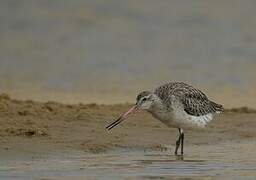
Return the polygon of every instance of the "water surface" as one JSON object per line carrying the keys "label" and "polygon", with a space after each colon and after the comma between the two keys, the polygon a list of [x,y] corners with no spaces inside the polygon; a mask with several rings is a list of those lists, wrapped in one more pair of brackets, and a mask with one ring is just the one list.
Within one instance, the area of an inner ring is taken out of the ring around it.
{"label": "water surface", "polygon": [[3,179],[55,179],[129,179],[169,179],[170,177],[178,179],[255,179],[256,175],[256,155],[252,153],[241,153],[243,150],[242,145],[222,145],[217,147],[211,146],[207,146],[203,148],[197,147],[190,148],[188,155],[180,156],[175,156],[168,151],[133,151],[126,149],[99,154],[90,154],[81,152],[65,153],[43,156],[39,158],[30,159],[8,160],[1,164],[0,169],[0,178]]}

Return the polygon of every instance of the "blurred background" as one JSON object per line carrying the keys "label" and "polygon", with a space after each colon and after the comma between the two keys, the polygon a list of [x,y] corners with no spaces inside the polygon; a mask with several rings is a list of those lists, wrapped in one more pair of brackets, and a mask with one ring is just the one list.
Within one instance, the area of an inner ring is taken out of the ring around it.
{"label": "blurred background", "polygon": [[203,90],[212,99],[223,104],[227,107],[232,107],[245,105],[256,108],[256,83],[255,79],[256,75],[256,1],[250,0],[236,0],[195,1],[179,0],[131,0],[127,1],[113,0],[104,1],[100,0],[25,0],[0,0],[0,93],[5,92],[16,98],[23,99],[33,99],[43,101],[53,100],[69,103],[113,103],[134,102],[135,97],[139,91],[152,88],[169,81],[183,81],[191,84]]}

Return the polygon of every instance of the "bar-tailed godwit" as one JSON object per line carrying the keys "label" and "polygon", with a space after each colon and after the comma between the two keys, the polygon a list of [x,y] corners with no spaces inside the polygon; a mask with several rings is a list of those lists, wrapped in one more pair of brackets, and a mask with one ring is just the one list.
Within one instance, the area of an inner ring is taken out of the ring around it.
{"label": "bar-tailed godwit", "polygon": [[193,128],[202,128],[206,126],[213,118],[214,114],[219,113],[223,111],[223,106],[212,101],[208,99],[206,95],[201,91],[185,83],[181,82],[171,82],[158,87],[153,91],[144,91],[140,93],[137,97],[137,101],[135,105],[125,113],[121,115],[118,119],[106,127],[109,131],[114,127],[120,123],[130,114],[138,109],[142,109],[147,111],[153,115],[157,119],[169,127],[178,128],[179,132],[179,136],[176,142],[175,152],[176,156],[180,145],[181,145],[181,154],[183,154],[184,134],[184,129],[188,127]]}

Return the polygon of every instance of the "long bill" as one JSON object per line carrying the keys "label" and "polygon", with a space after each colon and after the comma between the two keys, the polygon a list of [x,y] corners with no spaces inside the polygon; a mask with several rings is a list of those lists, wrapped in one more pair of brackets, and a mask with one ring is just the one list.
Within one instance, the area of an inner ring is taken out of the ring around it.
{"label": "long bill", "polygon": [[129,114],[130,114],[137,110],[137,105],[134,105],[133,107],[128,110],[128,111],[123,114],[116,120],[105,128],[108,130],[110,130],[119,124],[127,118]]}

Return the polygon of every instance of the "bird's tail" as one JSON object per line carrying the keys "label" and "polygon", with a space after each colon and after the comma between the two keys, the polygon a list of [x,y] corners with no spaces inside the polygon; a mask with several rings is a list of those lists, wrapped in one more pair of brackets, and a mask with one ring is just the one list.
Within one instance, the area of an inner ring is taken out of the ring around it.
{"label": "bird's tail", "polygon": [[222,105],[221,104],[217,104],[217,103],[211,101],[210,103],[215,112],[218,113],[222,112],[224,109]]}

